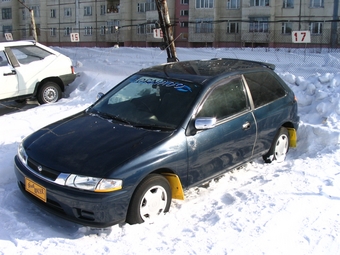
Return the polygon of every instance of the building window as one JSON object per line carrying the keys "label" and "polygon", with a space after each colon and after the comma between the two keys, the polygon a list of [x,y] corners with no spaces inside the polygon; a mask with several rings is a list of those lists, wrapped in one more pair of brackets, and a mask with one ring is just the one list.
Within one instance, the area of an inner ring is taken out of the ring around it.
{"label": "building window", "polygon": [[269,19],[266,17],[252,17],[251,19],[250,17],[249,32],[254,32],[267,33],[268,31],[268,23]]}
{"label": "building window", "polygon": [[189,14],[189,10],[181,10],[180,12],[180,16],[188,16]]}
{"label": "building window", "polygon": [[106,26],[100,26],[100,35],[105,35],[106,33]]}
{"label": "building window", "polygon": [[317,35],[318,34],[322,34],[322,22],[311,22],[310,24],[310,28],[311,34]]}
{"label": "building window", "polygon": [[240,0],[227,0],[227,9],[239,9],[240,7]]}
{"label": "building window", "polygon": [[324,0],[310,0],[310,7],[313,8],[323,8],[324,6]]}
{"label": "building window", "polygon": [[200,20],[196,20],[195,33],[213,33],[213,26],[212,19],[198,19]]}
{"label": "building window", "polygon": [[12,19],[12,9],[10,8],[2,8],[2,19],[4,20],[8,19]]}
{"label": "building window", "polygon": [[283,8],[294,8],[294,0],[283,0]]}
{"label": "building window", "polygon": [[137,6],[137,12],[145,12],[145,3],[138,3]]}
{"label": "building window", "polygon": [[101,5],[100,8],[100,15],[105,15],[106,11],[106,6],[105,5]]}
{"label": "building window", "polygon": [[84,35],[92,35],[92,26],[85,26],[84,30],[84,32],[85,30]]}
{"label": "building window", "polygon": [[292,23],[288,22],[283,22],[282,25],[282,34],[291,34],[292,30]]}
{"label": "building window", "polygon": [[67,27],[65,28],[64,29],[64,36],[69,36],[72,32],[72,28],[71,27]]}
{"label": "building window", "polygon": [[180,22],[180,27],[185,28],[189,27],[188,26],[188,22]]}
{"label": "building window", "polygon": [[54,36],[52,37],[56,36],[56,28],[50,28],[50,36]]}
{"label": "building window", "polygon": [[155,25],[157,21],[156,20],[150,21],[149,19],[148,23],[150,24],[146,24],[146,33],[149,34],[153,34],[153,31],[156,27],[156,25]]}
{"label": "building window", "polygon": [[269,0],[250,0],[250,6],[269,6]]}
{"label": "building window", "polygon": [[12,26],[4,26],[2,27],[3,35],[4,37],[5,35],[5,33],[12,33]]}
{"label": "building window", "polygon": [[92,7],[90,6],[85,6],[84,9],[84,16],[92,16]]}
{"label": "building window", "polygon": [[50,12],[50,17],[52,18],[56,18],[56,9],[51,9]]}
{"label": "building window", "polygon": [[31,6],[31,10],[32,9],[34,13],[34,17],[40,17],[40,6]]}
{"label": "building window", "polygon": [[184,5],[188,5],[189,4],[189,0],[181,0],[181,4]]}
{"label": "building window", "polygon": [[228,22],[227,25],[227,33],[230,34],[234,34],[239,33],[239,23],[235,22]]}
{"label": "building window", "polygon": [[196,8],[213,8],[214,6],[214,0],[195,0],[196,2]]}
{"label": "building window", "polygon": [[119,24],[120,24],[119,20],[111,20],[113,21],[108,21],[107,24],[107,29],[109,32],[109,33],[113,34],[111,33],[116,33],[117,30],[119,30],[115,28],[119,28]]}
{"label": "building window", "polygon": [[[40,28],[40,24],[36,24],[35,29],[36,27],[36,32],[37,36],[40,36],[41,35]],[[33,28],[31,24],[29,26],[29,36],[33,36]]]}
{"label": "building window", "polygon": [[64,8],[64,16],[67,17],[71,17],[72,15],[72,9],[70,8]]}
{"label": "building window", "polygon": [[146,31],[145,26],[146,25],[138,25],[137,32],[137,34],[145,34],[146,33],[145,29]]}

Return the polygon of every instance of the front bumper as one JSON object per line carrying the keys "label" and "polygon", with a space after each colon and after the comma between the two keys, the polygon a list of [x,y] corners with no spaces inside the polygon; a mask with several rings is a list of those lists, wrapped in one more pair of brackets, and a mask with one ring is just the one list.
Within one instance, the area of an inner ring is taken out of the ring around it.
{"label": "front bumper", "polygon": [[[18,182],[18,186],[25,196],[40,207],[55,215],[65,219],[82,225],[101,228],[105,228],[125,221],[125,219],[131,195],[130,193],[123,190],[107,193],[98,193],[86,191],[58,185],[47,181],[41,178],[35,173],[26,168],[18,158],[17,155],[14,160],[15,166],[15,172]],[[46,189],[46,203],[25,190],[25,176]]]}
{"label": "front bumper", "polygon": [[71,83],[76,79],[77,75],[75,74],[68,74],[64,75],[60,75],[59,77],[62,81],[64,85],[67,85]]}

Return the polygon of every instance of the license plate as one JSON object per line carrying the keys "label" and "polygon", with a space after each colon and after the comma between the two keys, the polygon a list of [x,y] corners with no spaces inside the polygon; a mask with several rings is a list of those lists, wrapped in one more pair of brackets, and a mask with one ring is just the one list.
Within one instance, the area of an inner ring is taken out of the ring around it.
{"label": "license plate", "polygon": [[30,179],[29,178],[25,178],[25,190],[41,200],[45,202],[47,201],[46,196],[46,188],[36,183]]}

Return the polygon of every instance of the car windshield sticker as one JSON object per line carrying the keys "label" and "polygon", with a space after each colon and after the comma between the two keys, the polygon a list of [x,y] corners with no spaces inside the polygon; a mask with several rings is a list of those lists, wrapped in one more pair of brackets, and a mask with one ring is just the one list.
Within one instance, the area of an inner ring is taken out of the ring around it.
{"label": "car windshield sticker", "polygon": [[188,86],[178,82],[167,80],[162,79],[158,78],[145,77],[141,77],[135,81],[135,83],[144,84],[152,84],[152,86],[157,86],[172,87],[178,91],[183,92],[192,92],[191,88]]}

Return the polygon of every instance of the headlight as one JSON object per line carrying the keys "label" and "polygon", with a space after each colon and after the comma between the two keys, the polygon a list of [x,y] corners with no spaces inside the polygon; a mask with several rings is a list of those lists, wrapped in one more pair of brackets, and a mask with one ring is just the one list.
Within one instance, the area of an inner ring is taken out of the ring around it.
{"label": "headlight", "polygon": [[28,157],[25,150],[23,146],[23,142],[21,142],[18,148],[18,156],[21,162],[25,165],[27,165],[27,161]]}
{"label": "headlight", "polygon": [[66,180],[65,185],[68,186],[80,189],[98,192],[109,192],[122,189],[122,180],[110,179],[105,179],[93,177],[89,177],[85,176],[70,174]]}

